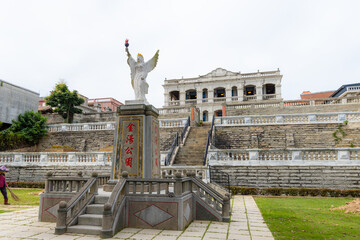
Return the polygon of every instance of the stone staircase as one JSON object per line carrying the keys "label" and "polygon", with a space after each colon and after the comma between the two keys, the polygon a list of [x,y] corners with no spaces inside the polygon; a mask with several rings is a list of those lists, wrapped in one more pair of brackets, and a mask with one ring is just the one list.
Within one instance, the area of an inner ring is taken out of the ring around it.
{"label": "stone staircase", "polygon": [[80,215],[78,219],[78,224],[76,225],[71,226],[67,228],[67,232],[83,234],[96,235],[100,235],[100,234],[102,227],[102,221],[104,208],[104,204],[107,202],[110,196],[108,193],[101,193],[103,194],[96,195],[93,203],[86,206],[86,210],[84,214]]}
{"label": "stone staircase", "polygon": [[203,161],[205,150],[208,134],[210,130],[211,126],[210,124],[205,124],[201,127],[194,126],[190,128],[189,134],[185,143],[179,150],[177,154],[173,165],[182,165],[199,166],[203,165]]}

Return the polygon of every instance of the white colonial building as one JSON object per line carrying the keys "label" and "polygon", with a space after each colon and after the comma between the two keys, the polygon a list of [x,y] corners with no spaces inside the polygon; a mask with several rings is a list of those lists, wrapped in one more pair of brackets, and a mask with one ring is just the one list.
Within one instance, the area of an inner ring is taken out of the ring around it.
{"label": "white colonial building", "polygon": [[217,68],[208,74],[193,78],[171,79],[169,80],[165,79],[164,88],[164,98],[165,100],[164,109],[188,107],[194,105],[200,110],[201,121],[209,121],[213,115],[219,116],[223,116],[223,103],[249,101],[278,100],[282,100],[281,95],[281,82],[282,76],[279,69],[275,71],[248,73],[232,72],[221,68]]}

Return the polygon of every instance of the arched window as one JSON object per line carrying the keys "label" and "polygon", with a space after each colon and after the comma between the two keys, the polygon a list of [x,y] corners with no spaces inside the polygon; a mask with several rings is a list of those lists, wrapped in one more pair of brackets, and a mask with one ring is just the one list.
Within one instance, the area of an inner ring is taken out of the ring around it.
{"label": "arched window", "polygon": [[203,116],[202,118],[203,122],[207,122],[208,120],[208,111],[203,111],[202,117]]}
{"label": "arched window", "polygon": [[244,90],[244,94],[245,96],[249,96],[256,95],[256,87],[253,85],[248,85],[246,86],[245,86]]}
{"label": "arched window", "polygon": [[264,88],[264,93],[267,94],[275,94],[275,84],[265,84],[263,88]]}
{"label": "arched window", "polygon": [[179,96],[179,91],[173,91],[169,93],[170,97],[170,103],[168,104],[172,105],[176,105],[176,106],[180,105]]}
{"label": "arched window", "polygon": [[236,86],[233,86],[232,89],[232,97],[234,97],[238,96],[238,90]]}
{"label": "arched window", "polygon": [[217,98],[226,97],[226,93],[225,88],[220,87],[215,89],[214,90],[214,97]]}
{"label": "arched window", "polygon": [[188,90],[187,89],[185,96],[185,103],[187,104],[191,104],[196,103],[197,95],[197,94],[196,90],[192,89]]}
{"label": "arched window", "polygon": [[173,91],[169,93],[170,95],[170,100],[173,101],[178,101],[179,99],[179,91]]}
{"label": "arched window", "polygon": [[222,117],[222,110],[218,110],[214,111],[215,116],[220,117]]}
{"label": "arched window", "polygon": [[197,99],[197,94],[196,90],[192,89],[191,90],[187,90],[186,93],[186,100],[195,99]]}
{"label": "arched window", "polygon": [[202,91],[202,100],[203,98],[202,102],[208,102],[208,89],[206,88],[205,87]]}

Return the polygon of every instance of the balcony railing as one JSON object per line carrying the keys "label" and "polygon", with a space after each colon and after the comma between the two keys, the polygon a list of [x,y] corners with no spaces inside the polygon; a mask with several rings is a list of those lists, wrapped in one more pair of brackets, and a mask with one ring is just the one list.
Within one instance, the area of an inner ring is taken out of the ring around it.
{"label": "balcony railing", "polygon": [[92,165],[111,165],[112,161],[112,153],[108,152],[73,152],[61,153],[39,152],[28,152],[24,153],[20,152],[4,152],[0,154],[0,165],[19,166],[35,165],[40,166],[64,165],[66,166],[85,165],[83,166]]}
{"label": "balcony railing", "polygon": [[320,113],[298,114],[292,114],[270,115],[256,115],[236,116],[220,117],[216,117],[215,122],[215,126],[228,126],[235,125],[233,126],[250,125],[265,125],[288,124],[308,124],[331,123],[343,123],[344,121],[355,122],[360,122],[360,112],[348,112],[346,113]]}
{"label": "balcony railing", "polygon": [[210,149],[208,153],[209,165],[214,166],[230,166],[253,165],[360,165],[360,148],[344,148],[322,149],[301,149],[276,149],[266,150],[250,149],[246,150],[240,149],[231,149],[227,150],[215,149]]}

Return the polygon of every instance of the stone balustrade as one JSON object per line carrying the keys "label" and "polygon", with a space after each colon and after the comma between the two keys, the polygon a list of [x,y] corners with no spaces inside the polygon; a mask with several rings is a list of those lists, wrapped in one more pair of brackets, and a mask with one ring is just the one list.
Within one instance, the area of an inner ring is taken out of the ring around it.
{"label": "stone balustrade", "polygon": [[2,152],[0,155],[0,165],[15,166],[37,165],[40,166],[61,165],[62,166],[66,165],[70,166],[87,165],[111,165],[112,161],[112,153],[108,152],[88,152],[90,153],[81,152],[53,153],[49,152],[29,152],[24,153],[18,152]]}
{"label": "stone balustrade", "polygon": [[254,125],[263,125],[286,124],[308,124],[331,123],[343,123],[344,121],[355,122],[360,122],[360,112],[348,112],[346,113],[319,113],[297,114],[292,114],[270,115],[253,115],[239,116],[217,117],[215,119],[215,126],[231,126]]}
{"label": "stone balustrade", "polygon": [[195,173],[196,177],[198,177],[202,179],[206,182],[209,180],[209,170],[207,166],[161,166],[162,176],[164,178],[168,178],[173,176],[177,173],[182,173],[180,174],[185,175],[190,172]]}
{"label": "stone balustrade", "polygon": [[[49,133],[59,132],[74,131],[89,131],[110,130],[114,130],[115,128],[115,122],[102,122],[96,123],[83,123],[63,124],[59,124],[47,125]],[[179,118],[177,119],[163,119],[159,120],[159,124],[160,128],[165,128],[182,127],[185,125],[187,118]]]}
{"label": "stone balustrade", "polygon": [[333,149],[274,149],[268,150],[250,149],[246,150],[232,149],[209,149],[208,156],[208,164],[211,166],[226,166],[269,165],[326,165],[330,166],[337,165],[355,165],[360,166],[360,148],[335,148]]}
{"label": "stone balustrade", "polygon": [[[191,112],[191,108],[189,107],[174,107],[172,108],[165,108],[159,109],[159,114],[162,115],[174,114],[185,113],[189,113]],[[181,103],[178,101],[177,100],[175,105],[179,105]]]}
{"label": "stone balustrade", "polygon": [[108,130],[114,130],[115,128],[115,122],[95,122],[91,123],[79,123],[65,124],[61,124],[47,125],[49,133],[50,132],[55,132],[74,131],[89,131]]}
{"label": "stone balustrade", "polygon": [[185,126],[187,119],[188,118],[180,118],[178,119],[163,119],[159,120],[159,127],[162,128],[172,128],[177,127],[181,128]]}
{"label": "stone balustrade", "polygon": [[[331,98],[311,99],[307,99],[289,100],[277,102],[232,102],[227,104],[227,110],[236,109],[258,108],[277,107],[285,108],[298,107],[318,106],[321,105],[333,105],[356,104],[360,104],[360,98],[355,96],[356,97],[338,98]],[[277,96],[269,95],[263,95],[263,100],[275,100]],[[256,94],[251,96],[244,96],[244,100],[256,100]]]}

